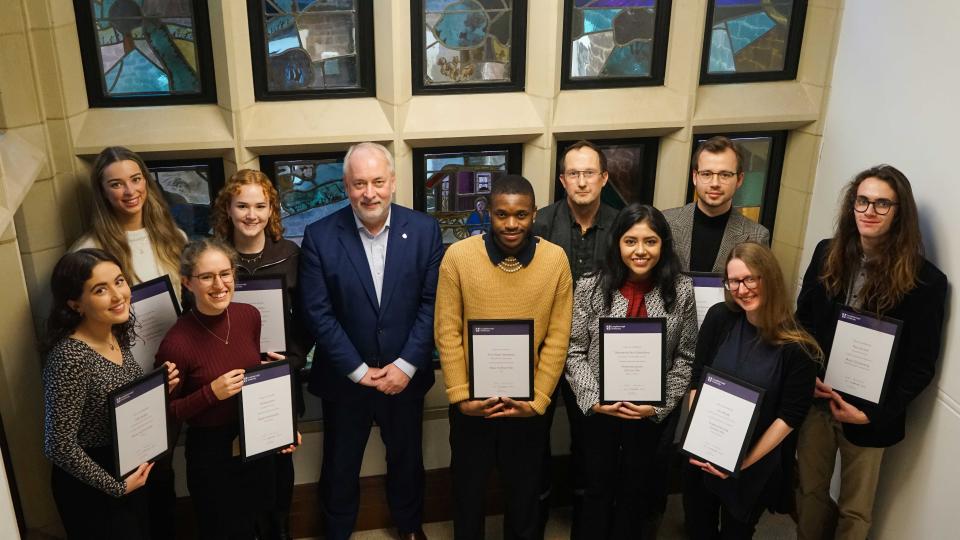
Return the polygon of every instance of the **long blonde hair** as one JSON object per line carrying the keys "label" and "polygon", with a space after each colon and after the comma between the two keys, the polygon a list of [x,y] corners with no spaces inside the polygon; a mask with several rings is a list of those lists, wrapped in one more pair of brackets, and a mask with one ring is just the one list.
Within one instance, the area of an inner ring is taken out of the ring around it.
{"label": "long blonde hair", "polygon": [[147,187],[147,196],[142,209],[143,224],[150,239],[160,266],[175,278],[178,274],[179,258],[186,241],[176,225],[160,190],[146,165],[137,154],[124,147],[107,147],[100,153],[95,161],[90,178],[91,187],[94,194],[91,219],[91,235],[100,248],[116,257],[119,261],[123,274],[136,281],[143,281],[134,271],[132,261],[132,253],[128,244],[126,233],[118,221],[104,191],[103,182],[104,170],[114,163],[128,160],[136,163],[144,177]]}
{"label": "long blonde hair", "polygon": [[216,236],[232,245],[234,228],[233,222],[229,214],[229,210],[233,197],[239,194],[244,185],[257,185],[261,187],[270,209],[270,214],[265,231],[275,243],[282,238],[283,228],[280,217],[279,194],[269,179],[263,172],[251,169],[241,169],[232,175],[219,192],[213,206],[213,229]]}
{"label": "long blonde hair", "polygon": [[[775,345],[796,344],[812,358],[819,362],[823,360],[823,353],[815,339],[798,324],[789,303],[785,282],[779,266],[771,250],[763,245],[752,242],[744,242],[735,246],[726,259],[725,269],[731,260],[739,259],[748,267],[753,275],[761,278],[762,298],[757,315],[757,330],[764,341]],[[725,289],[725,300],[728,306],[735,311],[741,311],[729,291]]]}

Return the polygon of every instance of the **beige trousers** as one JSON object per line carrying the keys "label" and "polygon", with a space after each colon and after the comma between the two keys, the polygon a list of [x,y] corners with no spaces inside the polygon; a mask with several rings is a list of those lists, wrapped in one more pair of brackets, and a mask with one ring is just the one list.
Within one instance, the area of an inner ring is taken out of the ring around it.
{"label": "beige trousers", "polygon": [[[820,404],[813,404],[799,431],[797,452],[798,456],[799,491],[797,501],[798,519],[798,540],[819,540],[826,539],[859,540],[866,539],[870,531],[873,507],[884,448],[857,447],[844,437],[841,424],[833,419],[829,409]],[[830,497],[829,490],[838,449],[840,453],[841,465],[841,480],[839,497],[836,503]]]}

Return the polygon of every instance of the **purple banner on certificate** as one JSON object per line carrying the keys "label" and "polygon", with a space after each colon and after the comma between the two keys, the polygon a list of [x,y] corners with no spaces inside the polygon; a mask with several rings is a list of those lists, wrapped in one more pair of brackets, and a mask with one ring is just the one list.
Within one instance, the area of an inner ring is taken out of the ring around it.
{"label": "purple banner on certificate", "polygon": [[637,321],[619,321],[617,322],[605,322],[603,325],[603,333],[626,333],[630,334],[647,333],[660,333],[663,329],[663,325],[660,321],[655,322]]}
{"label": "purple banner on certificate", "polygon": [[723,278],[720,274],[714,275],[705,275],[691,275],[692,282],[694,287],[698,287],[723,288]]}
{"label": "purple banner on certificate", "polygon": [[760,392],[741,385],[713,374],[707,374],[704,384],[718,389],[728,394],[739,397],[752,403],[757,403],[760,398]]}
{"label": "purple banner on certificate", "polygon": [[243,278],[236,282],[235,289],[236,292],[247,291],[254,291],[283,290],[284,286],[281,278],[278,277],[274,278],[259,278],[255,279]]}
{"label": "purple banner on certificate", "polygon": [[169,281],[161,279],[156,279],[142,284],[142,286],[134,286],[131,290],[131,302],[134,303],[162,294],[169,294]]}
{"label": "purple banner on certificate", "polygon": [[840,321],[891,335],[896,335],[898,330],[898,325],[894,322],[863,315],[849,309],[843,308],[840,312]]}
{"label": "purple banner on certificate", "polygon": [[476,324],[471,327],[473,335],[478,336],[493,336],[498,335],[502,336],[511,335],[527,335],[530,330],[529,324],[523,323],[503,323],[501,324],[486,325],[484,324]]}

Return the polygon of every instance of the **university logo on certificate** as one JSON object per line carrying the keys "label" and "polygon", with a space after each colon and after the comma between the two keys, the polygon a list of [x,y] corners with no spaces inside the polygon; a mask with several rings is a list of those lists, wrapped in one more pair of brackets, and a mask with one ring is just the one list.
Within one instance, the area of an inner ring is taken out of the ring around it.
{"label": "university logo on certificate", "polygon": [[892,361],[896,351],[903,322],[894,319],[872,317],[845,306],[839,309],[834,337],[823,382],[841,394],[855,397],[878,405],[882,403],[890,376]]}
{"label": "university logo on certificate", "polygon": [[240,435],[239,439],[242,459],[248,461],[271,454],[296,443],[296,415],[293,404],[293,387],[292,368],[288,361],[283,360],[263,363],[259,366],[245,370],[243,384],[239,398]]}
{"label": "university logo on certificate", "polygon": [[155,460],[167,454],[171,451],[168,417],[168,392],[166,367],[162,367],[134,381],[118,388],[109,394],[108,399],[112,427],[115,470],[118,478],[122,480],[135,471],[141,464]]}
{"label": "university logo on certificate", "polygon": [[599,379],[600,401],[605,404],[620,402],[631,402],[637,404],[662,405],[665,397],[665,378],[666,374],[665,341],[666,318],[599,318],[600,341],[599,346]]}
{"label": "university logo on certificate", "polygon": [[486,399],[492,397],[506,397],[520,401],[533,401],[533,342],[534,320],[468,320],[470,399]]}

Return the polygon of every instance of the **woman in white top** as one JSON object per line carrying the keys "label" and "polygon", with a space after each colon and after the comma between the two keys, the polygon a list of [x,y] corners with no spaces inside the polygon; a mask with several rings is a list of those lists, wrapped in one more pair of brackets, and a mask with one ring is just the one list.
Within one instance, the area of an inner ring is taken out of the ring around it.
{"label": "woman in white top", "polygon": [[156,278],[165,274],[169,275],[178,297],[180,293],[178,264],[181,251],[186,243],[186,235],[176,225],[159,189],[142,159],[135,153],[123,147],[107,147],[97,157],[91,175],[91,187],[94,194],[90,221],[91,229],[73,245],[72,252],[84,248],[100,248],[119,259],[124,274],[134,284]]}

